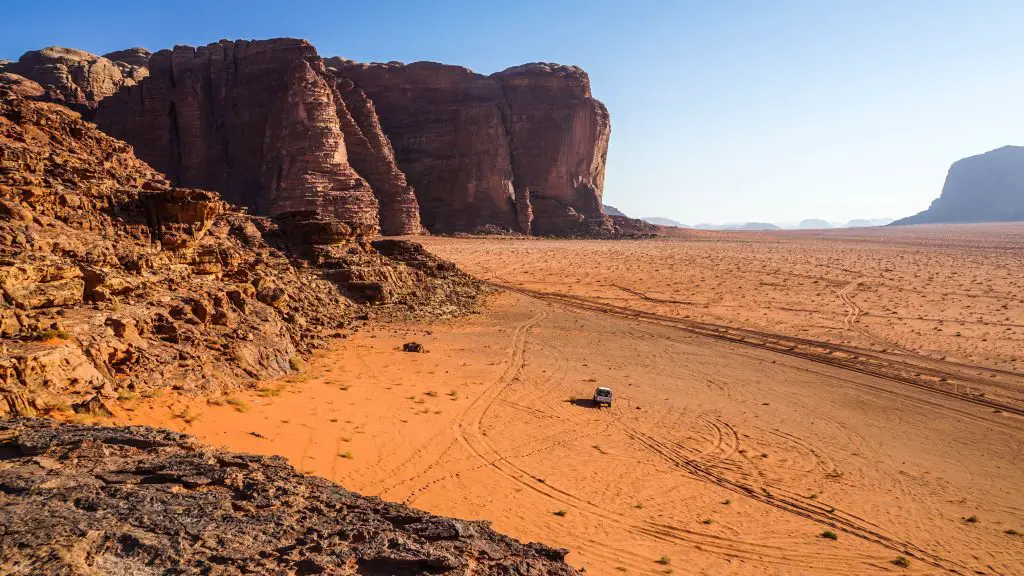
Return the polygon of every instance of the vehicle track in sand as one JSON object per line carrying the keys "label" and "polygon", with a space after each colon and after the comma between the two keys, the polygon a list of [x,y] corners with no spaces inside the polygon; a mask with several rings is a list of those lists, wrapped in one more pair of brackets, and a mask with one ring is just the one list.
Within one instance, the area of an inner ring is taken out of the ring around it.
{"label": "vehicle track in sand", "polygon": [[[1015,383],[992,382],[991,378],[966,374],[961,365],[939,361],[924,363],[914,363],[913,359],[896,359],[861,349],[815,340],[668,316],[601,302],[597,299],[528,289],[492,281],[491,285],[527,296],[562,305],[572,309],[582,310],[675,328],[696,334],[741,345],[754,347],[900,383],[937,394],[1024,417],[1024,373],[1008,371],[997,372],[1014,377]],[[986,396],[993,391],[1013,394],[996,400]],[[973,386],[974,390],[988,389],[984,392],[971,392]],[[971,367],[980,371],[990,370]]]}

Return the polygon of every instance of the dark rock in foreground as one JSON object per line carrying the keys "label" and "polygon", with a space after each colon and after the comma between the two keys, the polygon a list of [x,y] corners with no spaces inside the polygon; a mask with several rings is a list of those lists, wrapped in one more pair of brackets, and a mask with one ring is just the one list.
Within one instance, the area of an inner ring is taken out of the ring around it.
{"label": "dark rock in foreground", "polygon": [[81,575],[120,574],[326,574],[403,575],[410,574],[541,575],[579,575],[563,561],[565,552],[539,544],[524,544],[494,532],[486,524],[433,516],[407,507],[357,495],[327,480],[299,474],[280,457],[264,457],[223,452],[203,447],[187,435],[144,427],[111,428],[61,424],[49,420],[20,418],[0,422],[0,521],[5,533],[0,540],[0,573]]}
{"label": "dark rock in foreground", "polygon": [[928,209],[915,215],[895,221],[893,225],[941,223],[995,222],[1024,221],[1024,147],[1006,146],[983,154],[962,159],[954,163],[950,168],[940,196]]}

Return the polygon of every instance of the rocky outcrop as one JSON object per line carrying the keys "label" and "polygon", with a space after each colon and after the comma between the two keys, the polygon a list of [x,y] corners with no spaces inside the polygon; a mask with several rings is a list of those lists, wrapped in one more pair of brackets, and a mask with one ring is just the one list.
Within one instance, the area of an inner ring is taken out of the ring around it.
{"label": "rocky outcrop", "polygon": [[534,63],[507,69],[492,76],[500,85],[508,106],[508,134],[516,187],[529,189],[534,214],[532,232],[541,235],[601,235],[614,233],[612,222],[603,214],[601,203],[610,131],[610,117],[604,105],[592,97],[588,75],[579,67]]}
{"label": "rocky outcrop", "polygon": [[408,64],[364,64],[333,58],[327,62],[340,78],[351,80],[372,98],[384,130],[393,145],[399,166],[408,177],[416,192],[423,224],[430,232],[472,231],[489,225],[512,230],[518,229],[513,170],[505,121],[508,111],[500,84],[493,79],[462,67],[426,62]]}
{"label": "rocky outcrop", "polygon": [[580,574],[564,562],[566,551],[534,543],[524,544],[493,531],[488,524],[435,516],[408,507],[360,496],[326,480],[297,473],[284,459],[225,452],[204,447],[187,435],[144,427],[110,428],[63,424],[33,418],[0,421],[0,519],[6,536],[0,540],[0,572],[7,574],[346,574],[387,575],[445,574],[574,576]]}
{"label": "rocky outcrop", "polygon": [[1024,147],[1006,146],[989,152],[959,160],[950,167],[940,196],[924,212],[896,221],[893,225],[936,223],[1024,221]]}
{"label": "rocky outcrop", "polygon": [[378,202],[368,182],[352,168],[337,109],[339,102],[332,77],[326,74],[314,48],[302,40],[280,39],[267,41],[226,41],[198,48],[180,46],[153,54],[149,61],[151,76],[143,84],[106,99],[97,114],[97,123],[105,132],[134,144],[137,155],[168,175],[176,185],[217,190],[231,203],[248,206],[259,213],[270,215],[312,209],[326,216],[349,222],[372,234],[378,229]]}
{"label": "rocky outcrop", "polygon": [[[268,215],[309,210],[384,234],[416,234],[423,228],[435,232],[505,231],[566,236],[614,236],[615,225],[602,211],[601,200],[610,127],[608,111],[591,94],[588,76],[578,67],[530,63],[486,77],[461,67],[427,62],[408,64],[361,64],[338,58],[322,61],[312,46],[301,40],[279,39],[263,41],[224,41],[196,49],[180,46],[148,57],[149,79],[102,101],[96,120],[103,130],[132,144],[140,157],[167,174],[175,185],[214,189],[229,201]],[[123,66],[143,61],[145,55],[129,51],[109,54]]]}
{"label": "rocky outcrop", "polygon": [[405,174],[398,168],[390,140],[385,136],[373,103],[362,90],[346,79],[337,79],[335,87],[340,98],[336,99],[338,115],[349,152],[349,158],[352,165],[370,184],[380,204],[379,214],[381,231],[387,235],[399,235],[420,234],[422,230],[420,221],[419,204],[412,188],[408,185]]}
{"label": "rocky outcrop", "polygon": [[614,232],[613,225],[600,208],[610,124],[606,108],[591,96],[588,75],[579,68],[547,64],[529,64],[485,77],[462,67],[427,62],[363,64],[332,57],[327,64],[341,78],[350,79],[374,101],[385,131],[394,145],[398,163],[416,189],[424,225],[433,232],[470,231],[493,228],[548,235],[606,235]]}
{"label": "rocky outcrop", "polygon": [[115,93],[123,87],[135,85],[148,75],[146,68],[126,62],[116,63],[108,59],[81,50],[59,47],[49,47],[41,50],[27,52],[18,61],[5,65],[2,71],[22,76],[40,84],[47,92],[48,98],[85,112],[96,107],[101,100]]}
{"label": "rocky outcrop", "polygon": [[459,271],[441,266],[430,268],[379,253],[358,228],[317,213],[287,213],[276,219],[249,216],[234,209],[213,191],[172,187],[163,176],[135,157],[130,146],[105,135],[63,105],[27,100],[0,86],[0,411],[26,414],[70,408],[92,410],[98,402],[114,402],[119,394],[132,395],[171,385],[199,393],[293,372],[294,360],[356,322],[364,305],[375,306],[380,314],[421,314],[433,317],[457,314],[470,307],[480,288]]}
{"label": "rocky outcrop", "polygon": [[149,58],[153,55],[149,50],[139,47],[126,49],[112,52],[103,55],[103,57],[113,62],[118,65],[123,65],[137,69],[148,69]]}

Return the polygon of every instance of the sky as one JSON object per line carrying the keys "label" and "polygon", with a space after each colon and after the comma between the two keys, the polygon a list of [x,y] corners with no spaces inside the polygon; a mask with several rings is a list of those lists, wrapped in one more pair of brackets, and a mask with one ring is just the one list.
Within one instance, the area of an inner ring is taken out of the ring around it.
{"label": "sky", "polygon": [[812,217],[841,222],[854,218],[901,217],[923,210],[939,194],[949,165],[958,159],[1024,140],[1024,2],[985,0],[714,0],[564,0],[376,2],[333,2],[205,1],[147,2],[2,0],[0,58],[13,60],[26,51],[56,44],[101,53],[137,45],[155,50],[179,44],[202,45],[224,38],[302,37],[311,41],[321,54],[365,61],[442,61],[489,73],[522,63],[540,61],[579,65],[589,72],[594,95],[608,106],[613,121],[604,201],[635,217],[660,216],[691,224],[756,221],[790,222]]}

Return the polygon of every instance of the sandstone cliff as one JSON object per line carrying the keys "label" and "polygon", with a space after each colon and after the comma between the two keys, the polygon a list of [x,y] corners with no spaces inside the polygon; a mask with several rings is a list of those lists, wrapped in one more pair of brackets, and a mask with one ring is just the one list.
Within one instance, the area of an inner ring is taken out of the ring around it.
{"label": "sandstone cliff", "polygon": [[[142,84],[105,99],[97,113],[96,122],[105,132],[132,143],[138,156],[169,176],[176,185],[205,187],[222,193],[229,202],[250,207],[260,214],[272,215],[306,209],[359,226],[369,233],[378,231],[380,203],[369,183],[352,166],[343,126],[355,124],[334,84],[312,46],[302,40],[280,39],[267,41],[225,41],[198,48],[182,46],[154,53],[149,60],[150,77]],[[395,204],[397,195],[406,194],[405,203],[415,202],[411,191],[397,182],[396,190],[386,191],[385,206]],[[416,221],[401,226],[400,233],[418,227]],[[360,149],[359,160],[367,155]]]}
{"label": "sandstone cliff", "polygon": [[564,563],[565,551],[534,543],[524,544],[493,531],[487,524],[434,516],[419,510],[352,493],[327,480],[297,473],[284,459],[225,452],[207,448],[184,434],[142,427],[110,428],[63,424],[37,419],[0,420],[0,519],[5,535],[0,541],[0,573],[9,574],[91,575],[96,574],[240,574],[263,575],[357,574],[381,576],[435,574],[494,576],[528,575],[575,576],[581,574]]}
{"label": "sandstone cliff", "polygon": [[588,75],[579,68],[547,64],[528,64],[485,77],[462,67],[427,62],[363,64],[332,57],[327,63],[337,76],[351,80],[371,97],[379,113],[382,126],[394,145],[398,163],[415,188],[425,227],[436,232],[470,231],[493,228],[548,235],[614,234],[614,227],[600,207],[610,127],[609,116],[605,107],[591,96]]}
{"label": "sandstone cliff", "polygon": [[181,46],[151,54],[140,47],[100,56],[58,47],[29,53],[5,69],[41,83],[52,99],[96,110],[96,121],[104,131],[133,145],[138,156],[169,176],[174,185],[215,189],[229,201],[266,215],[306,210],[354,224],[368,233],[417,234],[424,228],[437,232],[509,231],[529,234],[606,236],[617,234],[615,224],[602,212],[601,201],[610,125],[607,109],[592,97],[587,73],[575,67],[538,63],[515,67],[487,77],[461,67],[425,62],[409,64],[360,64],[336,58],[324,62],[309,43],[293,39],[223,42],[197,48]]}
{"label": "sandstone cliff", "polygon": [[368,305],[385,314],[422,314],[434,317],[456,314],[470,306],[479,288],[451,264],[432,257],[408,242],[390,241],[369,242],[358,229],[316,212],[290,212],[275,219],[252,217],[234,210],[214,192],[169,186],[163,176],[134,156],[131,147],[104,134],[62,105],[27,100],[0,84],[0,320],[0,412],[30,414],[54,410],[99,411],[122,395],[133,395],[172,385],[189,391],[210,391],[292,372],[299,357],[355,323]]}
{"label": "sandstone cliff", "polygon": [[59,47],[49,47],[41,50],[27,52],[16,62],[5,64],[0,71],[19,75],[36,82],[45,88],[50,99],[83,111],[95,108],[101,100],[115,93],[123,87],[134,85],[147,76],[148,72],[146,68],[130,61],[117,62],[79,50]]}
{"label": "sandstone cliff", "polygon": [[959,160],[950,167],[940,197],[935,200],[928,209],[916,215],[898,220],[892,225],[932,223],[1024,221],[1024,147],[1006,146],[989,152]]}

